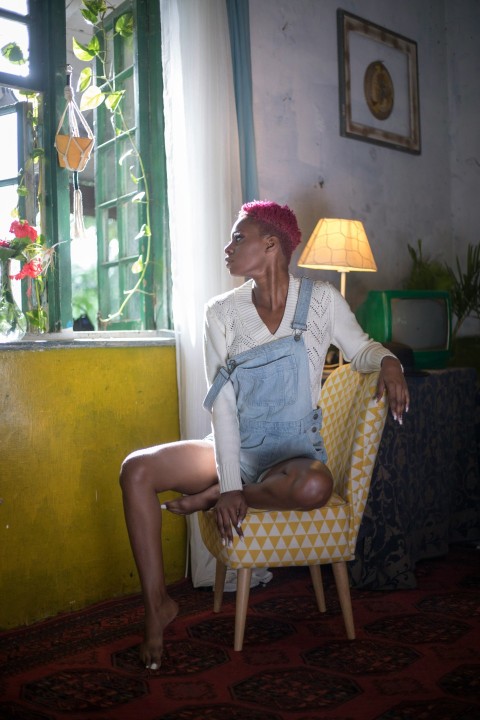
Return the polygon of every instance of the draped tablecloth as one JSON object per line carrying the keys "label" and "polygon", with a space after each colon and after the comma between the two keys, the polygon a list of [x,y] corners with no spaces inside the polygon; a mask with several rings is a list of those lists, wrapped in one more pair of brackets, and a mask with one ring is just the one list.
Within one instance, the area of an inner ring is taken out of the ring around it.
{"label": "draped tablecloth", "polygon": [[369,497],[359,533],[355,560],[350,563],[351,582],[356,587],[384,590],[416,587],[415,566],[422,559],[446,554],[450,543],[477,541],[480,537],[480,446],[479,393],[476,370],[469,368],[452,368],[407,376],[411,400],[409,413],[405,415],[403,427],[396,424],[389,412],[372,479]]}

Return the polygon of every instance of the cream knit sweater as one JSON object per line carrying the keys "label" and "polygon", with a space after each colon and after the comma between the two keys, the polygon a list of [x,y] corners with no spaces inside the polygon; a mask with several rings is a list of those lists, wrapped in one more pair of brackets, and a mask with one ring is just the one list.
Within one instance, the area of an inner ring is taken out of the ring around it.
{"label": "cream knit sweater", "polygon": [[[339,348],[355,370],[362,372],[378,370],[384,357],[393,355],[380,344],[369,339],[358,324],[347,303],[338,291],[328,283],[316,281],[313,288],[304,339],[309,359],[310,381],[312,409],[320,404],[322,374],[326,354],[331,343]],[[207,382],[210,387],[220,367],[225,366],[227,359],[261,344],[292,335],[292,325],[301,280],[290,275],[289,287],[284,317],[276,333],[272,335],[259,316],[252,301],[252,281],[247,282],[239,288],[211,299],[206,305],[204,347]],[[212,413],[212,426],[215,444],[215,454],[221,492],[242,489],[242,484],[239,465],[240,440],[236,410],[236,401],[232,383],[227,383],[215,401]]]}

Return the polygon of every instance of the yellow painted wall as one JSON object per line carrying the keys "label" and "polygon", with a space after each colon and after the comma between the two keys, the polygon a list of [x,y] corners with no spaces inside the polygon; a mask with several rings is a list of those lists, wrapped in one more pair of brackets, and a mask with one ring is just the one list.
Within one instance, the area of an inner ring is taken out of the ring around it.
{"label": "yellow painted wall", "polygon": [[[140,447],[179,439],[179,426],[174,346],[137,347],[68,347],[42,350],[0,350],[0,628],[7,629],[80,608],[101,600],[138,591],[139,585],[124,523],[118,476],[120,464],[127,453]],[[164,540],[167,583],[177,580],[184,575],[186,536],[184,519],[165,512]]]}

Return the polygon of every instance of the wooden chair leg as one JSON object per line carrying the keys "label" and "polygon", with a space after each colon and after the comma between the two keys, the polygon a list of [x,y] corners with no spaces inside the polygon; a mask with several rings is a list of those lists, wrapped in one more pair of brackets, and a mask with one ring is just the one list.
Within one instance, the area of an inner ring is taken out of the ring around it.
{"label": "wooden chair leg", "polygon": [[243,646],[244,635],[249,596],[252,568],[240,568],[237,572],[236,612],[235,617],[235,624],[234,647],[234,651],[241,651]]}
{"label": "wooden chair leg", "polygon": [[324,593],[321,573],[321,569],[320,565],[310,565],[309,567],[311,578],[313,585],[317,602],[318,607],[320,612],[325,613],[326,611],[326,605]]}
{"label": "wooden chair leg", "polygon": [[355,632],[351,600],[348,572],[346,562],[339,562],[335,563],[332,563],[332,568],[336,585],[346,630],[347,638],[351,640],[355,639]]}
{"label": "wooden chair leg", "polygon": [[219,613],[222,605],[223,597],[224,587],[227,569],[227,566],[223,564],[220,560],[216,560],[216,565],[214,587],[214,607],[213,609],[215,613]]}

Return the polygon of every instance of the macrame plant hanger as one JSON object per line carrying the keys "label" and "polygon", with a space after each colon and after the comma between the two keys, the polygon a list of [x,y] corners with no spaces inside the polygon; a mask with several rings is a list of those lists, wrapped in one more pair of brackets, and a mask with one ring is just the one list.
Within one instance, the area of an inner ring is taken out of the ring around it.
{"label": "macrame plant hanger", "polygon": [[[73,211],[74,219],[72,233],[72,239],[84,238],[85,232],[83,217],[83,203],[78,176],[79,172],[83,171],[90,157],[95,138],[91,129],[82,114],[75,100],[71,82],[72,66],[66,65],[66,85],[64,89],[64,95],[67,103],[60,120],[55,138],[55,143],[60,167],[64,167],[73,173]],[[63,133],[63,127],[66,117],[68,121],[68,134]],[[80,135],[79,122],[82,128],[82,136]]]}

